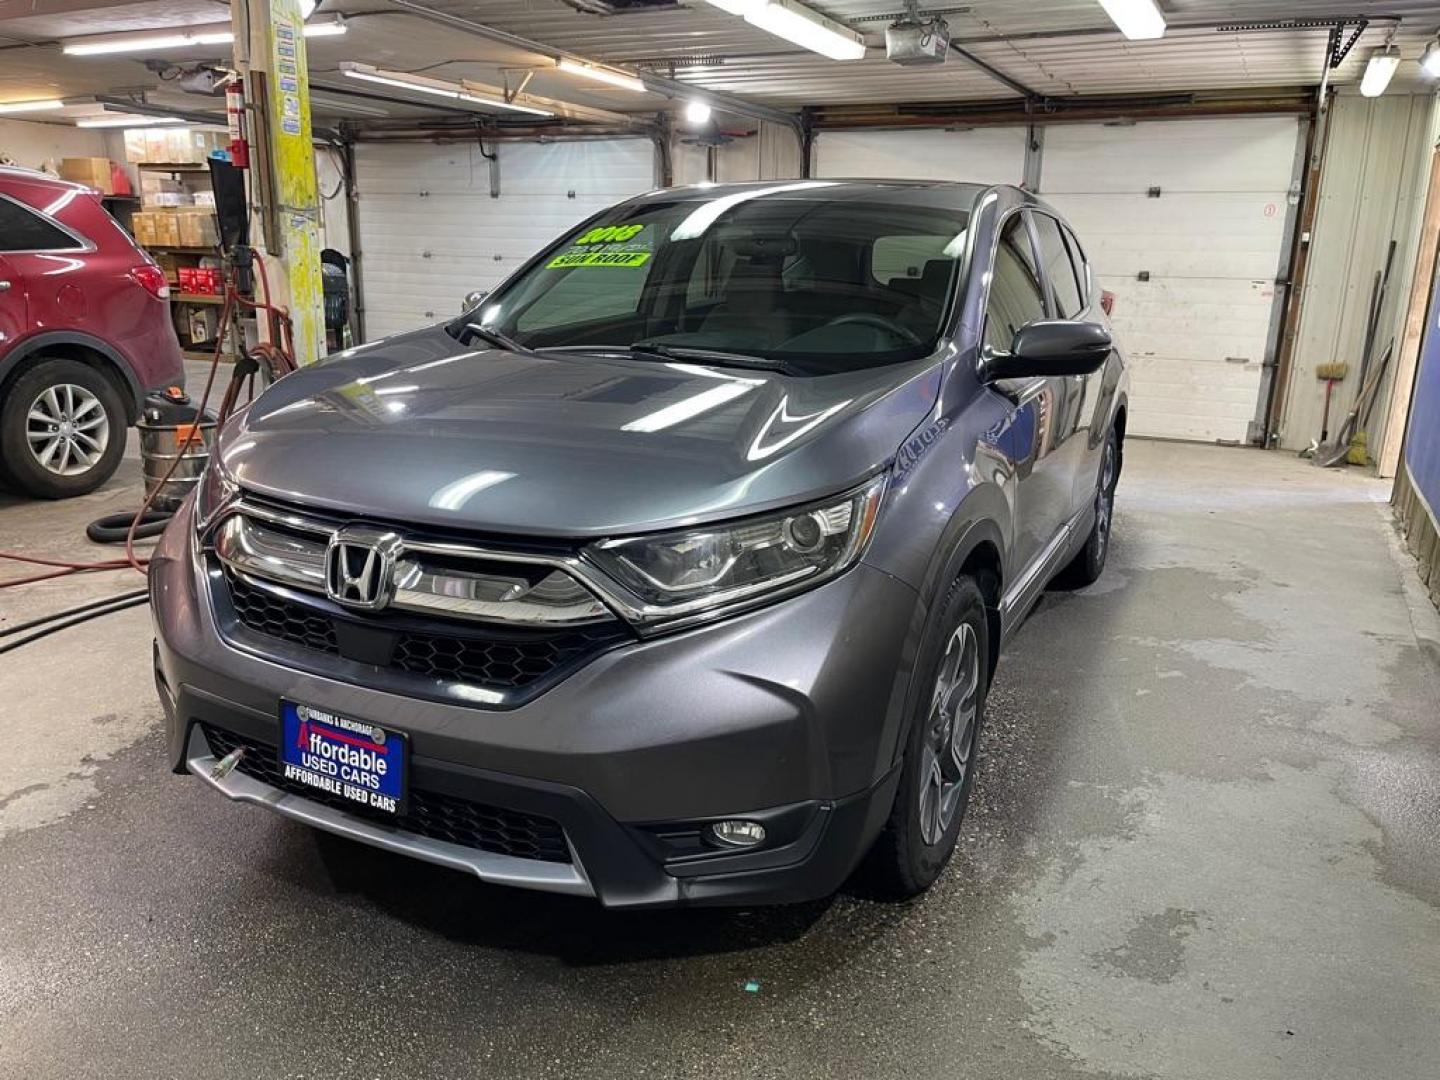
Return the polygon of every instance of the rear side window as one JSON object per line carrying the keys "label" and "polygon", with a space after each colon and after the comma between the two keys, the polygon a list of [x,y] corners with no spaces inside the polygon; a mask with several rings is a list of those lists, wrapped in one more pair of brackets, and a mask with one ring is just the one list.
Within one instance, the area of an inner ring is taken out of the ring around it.
{"label": "rear side window", "polygon": [[73,250],[80,246],[72,236],[47,221],[32,211],[4,197],[0,197],[0,251],[11,252],[34,251]]}
{"label": "rear side window", "polygon": [[1010,350],[1016,332],[1024,325],[1046,317],[1044,293],[1034,270],[1033,256],[1022,214],[1015,213],[1005,223],[996,251],[986,311],[985,345],[994,351],[1001,352]]}
{"label": "rear side window", "polygon": [[1091,292],[1091,269],[1082,248],[1073,232],[1067,226],[1062,229],[1074,270],[1081,292],[1084,304],[1088,306],[1090,302]]}
{"label": "rear side window", "polygon": [[1054,289],[1060,317],[1074,319],[1086,306],[1076,268],[1072,263],[1059,222],[1054,218],[1042,213],[1032,214],[1038,234],[1041,258],[1045,273]]}

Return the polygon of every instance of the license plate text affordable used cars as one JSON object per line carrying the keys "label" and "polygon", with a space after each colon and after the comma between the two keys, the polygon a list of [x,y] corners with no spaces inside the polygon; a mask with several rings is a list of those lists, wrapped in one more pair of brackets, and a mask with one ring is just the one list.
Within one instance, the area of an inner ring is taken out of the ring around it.
{"label": "license plate text affordable used cars", "polygon": [[281,704],[282,723],[281,758],[284,779],[289,783],[303,785],[362,806],[392,814],[404,813],[405,781],[405,741],[403,735],[370,724],[345,718],[308,706],[286,701]]}

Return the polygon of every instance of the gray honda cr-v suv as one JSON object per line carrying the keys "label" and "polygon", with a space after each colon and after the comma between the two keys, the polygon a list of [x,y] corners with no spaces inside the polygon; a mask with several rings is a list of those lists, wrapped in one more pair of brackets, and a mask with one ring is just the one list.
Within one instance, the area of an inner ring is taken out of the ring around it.
{"label": "gray honda cr-v suv", "polygon": [[352,350],[280,381],[224,429],[193,510],[177,516],[150,564],[158,678],[173,763],[226,795],[348,837],[508,884],[596,897],[611,906],[795,901],[830,894],[860,865],[891,895],[910,895],[933,883],[951,855],[974,778],[985,695],[1003,641],[1055,574],[1092,582],[1104,566],[1126,417],[1127,378],[1080,243],[1050,208],[1012,187],[813,180],[658,191],[586,220],[457,320]]}

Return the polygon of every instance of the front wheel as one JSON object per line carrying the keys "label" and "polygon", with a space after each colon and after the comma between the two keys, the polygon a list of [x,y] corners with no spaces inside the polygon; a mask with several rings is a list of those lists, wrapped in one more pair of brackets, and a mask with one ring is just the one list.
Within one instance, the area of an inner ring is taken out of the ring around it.
{"label": "front wheel", "polygon": [[1071,562],[1057,576],[1056,583],[1063,588],[1080,588],[1094,583],[1102,576],[1109,550],[1113,520],[1115,491],[1119,472],[1119,434],[1113,427],[1107,436],[1094,501],[1095,517],[1091,532],[1084,545]]}
{"label": "front wheel", "polygon": [[923,647],[916,677],[924,691],[916,695],[898,789],[890,816],[867,859],[865,870],[871,883],[884,895],[902,900],[927,890],[941,874],[953,854],[977,771],[979,739],[988,687],[989,630],[982,591],[971,577],[962,577],[953,582]]}
{"label": "front wheel", "polygon": [[89,493],[110,478],[118,467],[126,439],[126,416],[121,396],[106,375],[86,364],[69,358],[45,357],[13,381],[0,405],[0,452],[6,477],[23,493],[51,500]]}

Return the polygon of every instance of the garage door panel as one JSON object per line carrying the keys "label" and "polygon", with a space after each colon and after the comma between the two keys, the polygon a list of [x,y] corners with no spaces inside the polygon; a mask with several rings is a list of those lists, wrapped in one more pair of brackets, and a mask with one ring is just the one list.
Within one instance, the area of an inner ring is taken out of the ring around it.
{"label": "garage door panel", "polygon": [[1044,145],[1042,192],[1072,223],[1103,287],[1116,295],[1113,325],[1133,365],[1130,431],[1141,435],[1243,442],[1256,415],[1275,299],[1275,279],[1285,241],[1285,220],[1300,128],[1295,118],[1252,117],[1210,121],[1151,122],[1122,127],[1087,124],[1049,128]]}
{"label": "garage door panel", "polygon": [[1296,146],[1297,121],[1290,117],[1248,117],[1210,120],[1156,121],[1118,127],[1105,124],[1057,125],[1046,130],[1042,186],[1047,195],[1096,192],[1144,192],[1153,185],[1174,192],[1286,192],[1291,184]]}
{"label": "garage door panel", "polygon": [[1274,279],[1279,249],[1284,239],[1284,221],[1278,210],[1284,203],[1284,192],[1267,195],[1180,195],[1155,199],[1132,196],[1046,196],[1074,226],[1095,269],[1100,275],[1132,275],[1145,270],[1156,276]]}
{"label": "garage door panel", "polygon": [[502,188],[512,184],[534,196],[566,198],[571,191],[584,196],[604,198],[607,204],[654,187],[654,145],[646,139],[553,143],[549,144],[513,144],[503,147],[500,167]]}
{"label": "garage door panel", "polygon": [[1143,356],[1132,358],[1129,433],[1142,436],[1209,441],[1244,441],[1245,435],[1243,424],[1236,434],[1235,415],[1252,415],[1260,388],[1260,366],[1198,363],[1186,358]]}
{"label": "garage door panel", "polygon": [[822,131],[815,136],[814,147],[816,177],[927,179],[994,184],[1021,184],[1024,175],[1025,129],[1020,127],[1000,127],[950,132],[936,129],[897,131]]}
{"label": "garage door panel", "polygon": [[490,164],[475,146],[390,146],[362,143],[357,149],[357,182],[367,338],[372,340],[458,313],[464,295],[476,289],[492,289],[539,250],[591,214],[653,187],[654,144],[642,138],[543,143],[501,143],[495,151],[500,155],[500,193],[492,198]]}

